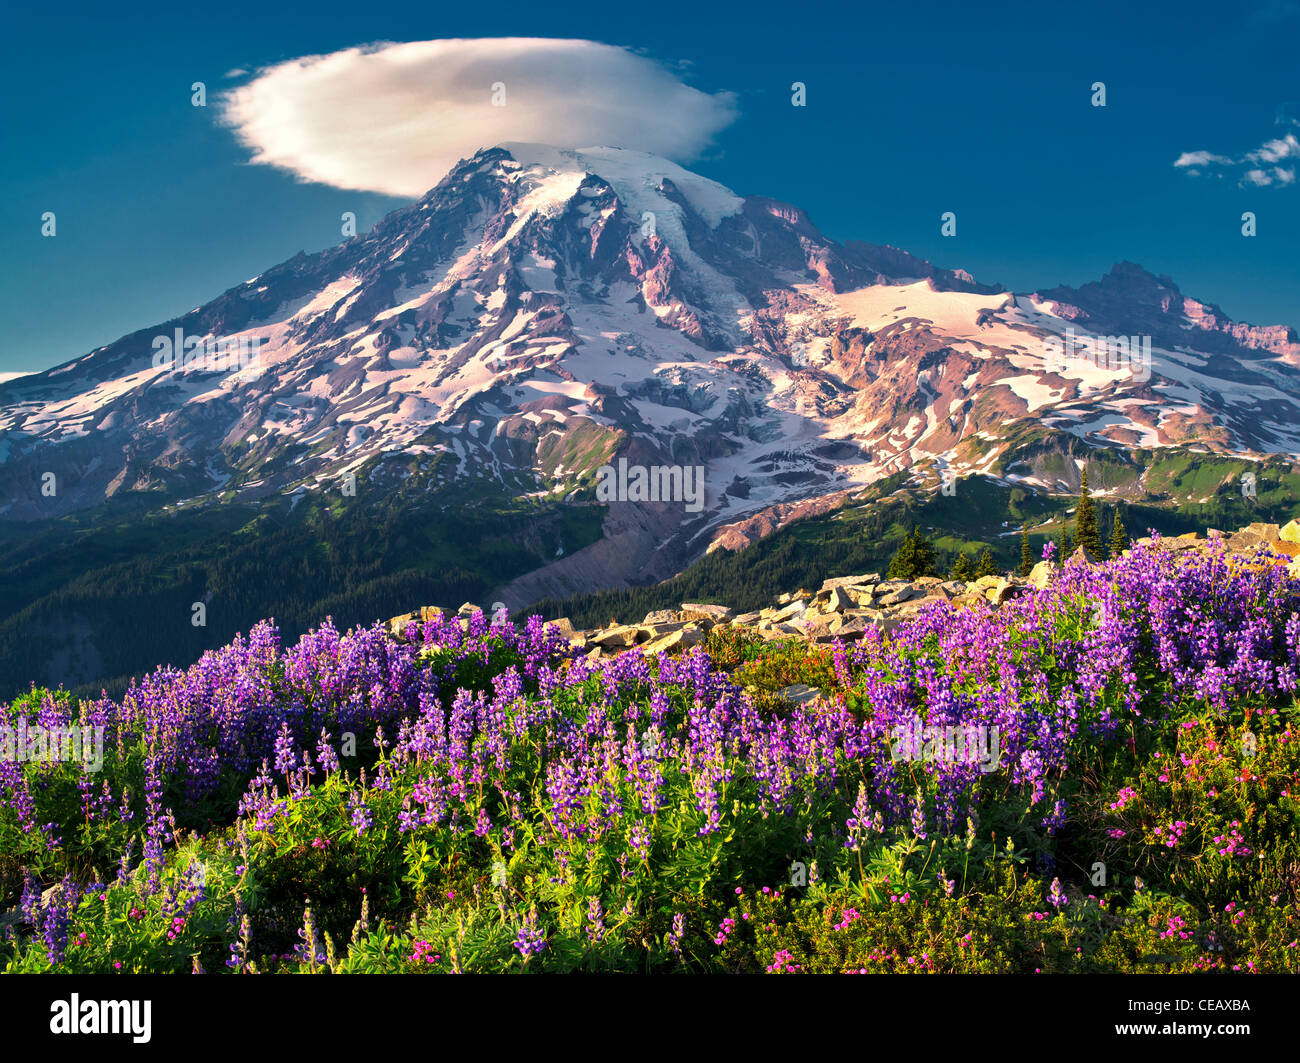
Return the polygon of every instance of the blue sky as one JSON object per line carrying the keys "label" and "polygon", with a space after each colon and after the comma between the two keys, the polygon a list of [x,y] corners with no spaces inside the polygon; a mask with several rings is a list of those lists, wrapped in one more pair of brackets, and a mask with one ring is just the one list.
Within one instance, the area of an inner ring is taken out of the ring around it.
{"label": "blue sky", "polygon": [[[662,63],[697,90],[734,93],[738,116],[690,166],[744,194],[766,195],[802,206],[827,236],[889,244],[1018,290],[1087,282],[1125,258],[1172,277],[1184,291],[1256,324],[1300,324],[1300,184],[1240,187],[1244,167],[1212,166],[1198,177],[1173,162],[1194,150],[1237,160],[1295,129],[1300,116],[1300,2],[1158,5],[1136,13],[1123,4],[999,5],[993,12],[958,4],[589,4],[566,7],[512,1],[456,5],[315,2],[301,7],[238,1],[189,9],[11,3],[0,17],[5,45],[0,84],[9,105],[0,133],[0,372],[43,369],[187,310],[302,250],[315,251],[339,239],[339,214],[351,209],[363,231],[404,199],[301,182],[269,166],[249,165],[249,151],[209,108],[190,106],[190,83],[204,80],[211,96],[245,80],[224,75],[374,42],[510,36],[581,38],[627,47]],[[793,81],[807,83],[808,106],[789,105]],[[958,215],[957,237],[940,236],[940,214]],[[56,212],[57,237],[41,237],[41,214]],[[1258,236],[1242,237],[1240,216],[1257,213]],[[1106,82],[1107,107],[1090,106],[1094,81]]]}

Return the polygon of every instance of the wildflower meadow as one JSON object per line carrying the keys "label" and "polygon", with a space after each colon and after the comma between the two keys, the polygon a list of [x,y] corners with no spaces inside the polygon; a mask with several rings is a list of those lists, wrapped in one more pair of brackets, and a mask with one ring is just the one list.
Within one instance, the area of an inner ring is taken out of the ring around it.
{"label": "wildflower meadow", "polygon": [[[887,636],[871,629],[860,643],[765,642],[721,628],[685,654],[587,659],[543,621],[433,620],[394,640],[381,625],[340,633],[329,621],[288,647],[270,619],[185,670],[162,668],[136,681],[119,700],[75,701],[64,691],[35,688],[3,708],[10,726],[102,728],[102,764],[20,758],[0,763],[0,886],[6,898],[0,968],[9,972],[403,973],[600,972],[820,973],[1293,972],[1300,970],[1297,684],[1300,679],[1300,583],[1268,559],[1161,551],[1156,543],[1104,564],[1064,564],[1046,586],[995,608],[932,602]],[[996,767],[959,757],[896,757],[894,736],[924,728],[973,728],[998,740]],[[793,681],[815,685],[822,697],[794,705],[777,693]]]}

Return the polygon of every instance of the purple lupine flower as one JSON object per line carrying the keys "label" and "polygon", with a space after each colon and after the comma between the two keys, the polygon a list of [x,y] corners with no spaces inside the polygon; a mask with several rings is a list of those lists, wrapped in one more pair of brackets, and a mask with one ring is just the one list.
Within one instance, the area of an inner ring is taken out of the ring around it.
{"label": "purple lupine flower", "polygon": [[681,945],[685,930],[683,913],[674,913],[671,929],[667,936],[667,941],[670,949],[676,956],[681,957]]}
{"label": "purple lupine flower", "polygon": [[587,918],[590,925],[587,929],[587,935],[593,943],[601,941],[605,936],[606,932],[603,921],[603,915],[600,897],[594,896],[589,900]]}
{"label": "purple lupine flower", "polygon": [[531,956],[539,954],[547,947],[545,932],[537,926],[536,910],[532,909],[527,915],[519,930],[513,945],[527,963]]}
{"label": "purple lupine flower", "polygon": [[1049,894],[1049,902],[1055,907],[1059,909],[1068,905],[1068,899],[1062,889],[1058,878],[1054,878],[1051,884]]}

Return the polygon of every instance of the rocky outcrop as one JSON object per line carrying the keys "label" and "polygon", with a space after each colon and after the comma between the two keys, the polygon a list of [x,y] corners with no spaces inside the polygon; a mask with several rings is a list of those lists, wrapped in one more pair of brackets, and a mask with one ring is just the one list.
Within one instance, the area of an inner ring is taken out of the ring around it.
{"label": "rocky outcrop", "polygon": [[[921,609],[943,601],[955,609],[997,607],[1021,595],[1047,587],[1061,566],[1046,560],[1034,566],[1028,576],[993,575],[966,582],[927,576],[911,580],[882,579],[879,572],[828,578],[815,591],[803,588],[779,595],[773,606],[737,615],[727,606],[713,603],[683,602],[679,609],[651,611],[638,623],[615,623],[592,629],[576,629],[567,617],[549,622],[570,644],[594,658],[635,650],[649,655],[686,650],[703,642],[711,632],[721,629],[747,633],[769,641],[797,638],[816,644],[859,641],[872,629],[886,636]],[[1174,537],[1137,539],[1134,546],[1177,552],[1227,550],[1232,565],[1286,565],[1289,575],[1300,579],[1300,519],[1285,524],[1254,523],[1230,535],[1212,529],[1206,537],[1194,532]],[[401,639],[412,622],[450,615],[450,611],[427,607],[389,620],[388,629],[393,636]],[[1098,563],[1081,547],[1064,563],[1073,565]],[[457,613],[464,624],[477,607],[467,603]]]}

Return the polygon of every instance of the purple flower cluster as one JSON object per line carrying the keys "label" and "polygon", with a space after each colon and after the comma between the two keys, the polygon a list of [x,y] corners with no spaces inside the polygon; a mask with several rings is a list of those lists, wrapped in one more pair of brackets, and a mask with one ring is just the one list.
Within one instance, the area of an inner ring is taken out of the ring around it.
{"label": "purple flower cluster", "polygon": [[[1300,585],[1277,566],[1235,564],[1225,556],[1177,554],[1152,547],[1103,566],[1066,565],[1049,585],[999,607],[954,611],[945,601],[926,606],[886,639],[874,632],[854,647],[835,646],[835,669],[849,700],[765,714],[700,651],[651,660],[634,651],[598,662],[579,657],[536,616],[522,626],[490,625],[483,615],[426,623],[411,643],[394,642],[379,625],[341,635],[328,623],[285,651],[270,620],[184,671],[160,670],[133,685],[118,704],[107,699],[79,706],[81,720],[104,725],[119,750],[143,747],[146,779],[142,853],[152,875],[175,831],[171,811],[163,806],[164,783],[196,802],[234,772],[248,786],[239,810],[262,830],[308,793],[313,777],[346,769],[344,736],[364,736],[383,755],[370,776],[353,779],[348,812],[358,834],[373,825],[374,793],[401,789],[400,831],[431,827],[497,839],[505,851],[526,822],[536,843],[553,846],[559,867],[592,843],[615,838],[625,876],[655,851],[651,823],[667,806],[693,805],[695,833],[706,839],[720,834],[738,799],[766,816],[810,813],[849,850],[890,827],[949,834],[973,814],[982,783],[1019,788],[1051,832],[1067,815],[1057,787],[1079,745],[1113,738],[1122,724],[1157,719],[1194,703],[1220,709],[1232,700],[1296,690],[1300,674]],[[999,769],[991,776],[969,758],[894,761],[890,736],[918,725],[963,727],[999,736]],[[26,831],[39,831],[30,777],[18,766],[0,765],[0,802]],[[81,788],[86,815],[114,815],[129,802],[106,784]],[[515,947],[526,957],[545,947],[541,931],[525,921]],[[481,666],[489,678],[470,691],[450,682],[460,669]],[[59,723],[72,713],[48,699],[41,713]],[[62,948],[57,917],[50,922],[51,949]],[[603,916],[589,912],[594,933]]]}

